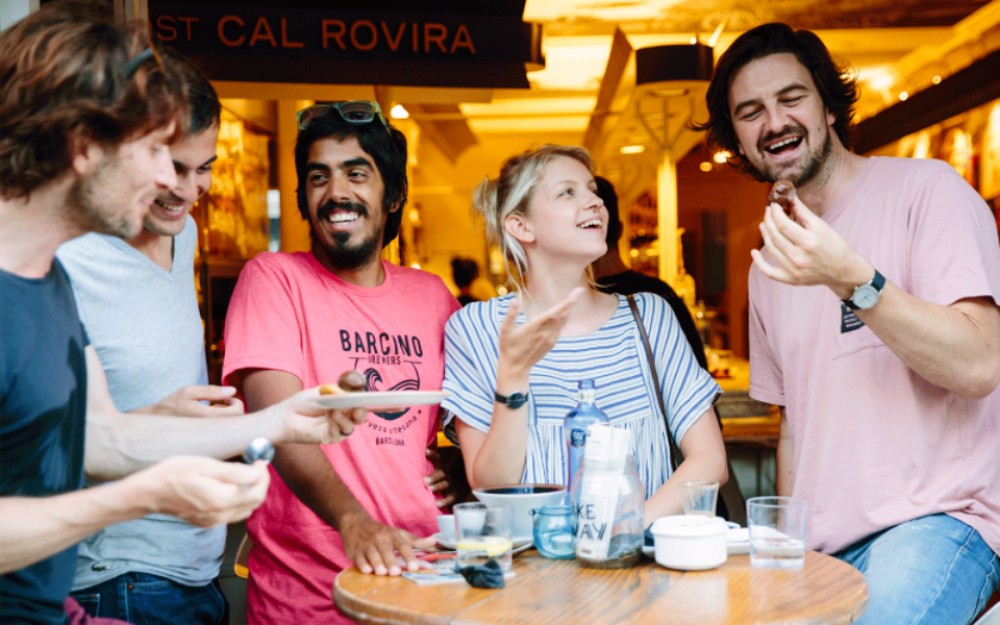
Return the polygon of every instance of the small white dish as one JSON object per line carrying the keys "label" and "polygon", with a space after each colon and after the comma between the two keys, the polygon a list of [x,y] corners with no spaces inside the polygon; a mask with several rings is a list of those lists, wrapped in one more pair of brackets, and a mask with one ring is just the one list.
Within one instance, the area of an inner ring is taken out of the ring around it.
{"label": "small white dish", "polygon": [[427,391],[364,392],[345,392],[341,394],[325,395],[320,395],[313,400],[325,408],[336,409],[365,408],[371,411],[394,408],[410,407],[416,405],[437,405],[449,395],[446,391],[431,390]]}
{"label": "small white dish", "polygon": [[[750,542],[749,539],[749,529],[733,522],[726,521],[727,529],[726,535],[727,543],[727,555],[745,555],[749,553]],[[650,559],[655,559],[655,546],[651,545],[643,545],[643,554]]]}
{"label": "small white dish", "polygon": [[654,554],[655,561],[663,567],[680,570],[705,570],[715,568],[725,563],[727,556],[727,523],[721,518],[696,515],[675,515],[660,518],[655,521],[650,529],[655,541]]}
{"label": "small white dish", "polygon": [[[444,548],[453,550],[457,548],[453,541],[453,537],[446,537],[440,532],[434,534],[434,538],[439,546]],[[533,539],[530,535],[526,537],[516,537],[512,539],[512,546],[514,550],[526,548],[532,544]]]}

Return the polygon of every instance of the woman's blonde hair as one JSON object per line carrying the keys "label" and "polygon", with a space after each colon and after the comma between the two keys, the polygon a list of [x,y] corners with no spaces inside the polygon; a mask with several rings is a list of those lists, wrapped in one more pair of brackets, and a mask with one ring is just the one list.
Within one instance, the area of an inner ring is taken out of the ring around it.
{"label": "woman's blonde hair", "polygon": [[594,163],[589,151],[581,147],[553,145],[541,146],[510,158],[503,164],[498,178],[485,180],[476,187],[473,198],[474,208],[483,216],[486,226],[488,240],[500,247],[503,252],[505,266],[511,285],[518,290],[524,289],[524,278],[528,270],[526,254],[519,241],[507,231],[504,225],[510,215],[526,215],[531,195],[541,178],[546,165],[557,157],[563,156],[575,159],[584,165],[593,175]]}

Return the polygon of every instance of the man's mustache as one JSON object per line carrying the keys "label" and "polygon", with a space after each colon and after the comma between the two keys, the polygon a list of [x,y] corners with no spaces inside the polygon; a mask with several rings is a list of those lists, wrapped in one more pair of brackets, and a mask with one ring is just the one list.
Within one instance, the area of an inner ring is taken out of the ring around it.
{"label": "man's mustache", "polygon": [[361,216],[368,216],[368,211],[366,206],[359,203],[346,201],[344,202],[335,202],[331,200],[324,203],[317,210],[317,217],[322,220],[327,218],[332,213],[338,210],[342,211],[347,210],[354,212]]}

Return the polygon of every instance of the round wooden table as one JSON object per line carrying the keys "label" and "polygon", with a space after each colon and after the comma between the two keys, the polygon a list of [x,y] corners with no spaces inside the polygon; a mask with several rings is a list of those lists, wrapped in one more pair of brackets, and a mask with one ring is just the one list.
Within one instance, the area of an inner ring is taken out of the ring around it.
{"label": "round wooden table", "polygon": [[522,623],[536,625],[563,624],[640,624],[703,625],[792,624],[811,625],[851,623],[866,607],[868,592],[862,576],[856,569],[832,557],[808,551],[804,568],[798,571],[751,569],[748,556],[731,556],[721,568],[700,572],[681,572],[663,568],[647,558],[636,568],[612,571],[583,568],[574,560],[549,560],[530,550],[514,559],[514,576],[506,580],[506,588],[494,590],[475,589],[463,582],[422,586],[403,578],[366,575],[352,568],[339,575],[334,583],[334,597],[342,612],[363,624],[485,625]]}

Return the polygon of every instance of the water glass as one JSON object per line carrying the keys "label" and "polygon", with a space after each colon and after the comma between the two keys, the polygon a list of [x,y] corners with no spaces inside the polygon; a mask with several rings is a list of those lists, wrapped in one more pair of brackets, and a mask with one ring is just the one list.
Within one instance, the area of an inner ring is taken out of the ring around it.
{"label": "water glass", "polygon": [[512,559],[511,510],[505,507],[490,507],[481,502],[456,504],[453,508],[456,530],[457,565],[461,567],[470,566],[479,566],[485,564],[491,559],[495,559],[503,571],[510,571]]}
{"label": "water glass", "polygon": [[532,510],[533,522],[533,536],[534,544],[539,553],[545,557],[553,559],[570,559],[574,557],[576,522],[576,517],[573,506],[567,505],[550,505]]}
{"label": "water glass", "polygon": [[687,481],[680,483],[683,497],[683,510],[686,515],[696,515],[712,517],[716,516],[716,506],[719,487],[719,481]]}
{"label": "water glass", "polygon": [[747,515],[750,540],[750,560],[753,567],[786,569],[790,570],[801,569],[804,563],[807,521],[807,505],[805,500],[791,497],[757,497],[747,500]]}

